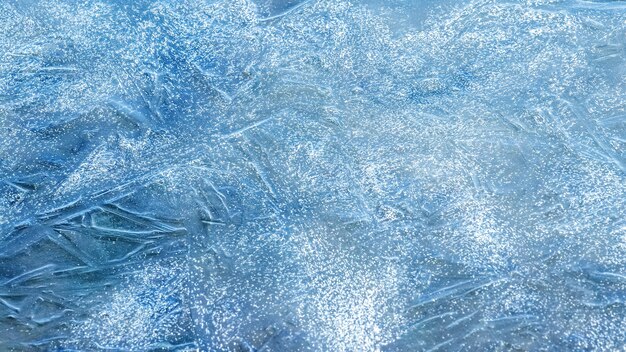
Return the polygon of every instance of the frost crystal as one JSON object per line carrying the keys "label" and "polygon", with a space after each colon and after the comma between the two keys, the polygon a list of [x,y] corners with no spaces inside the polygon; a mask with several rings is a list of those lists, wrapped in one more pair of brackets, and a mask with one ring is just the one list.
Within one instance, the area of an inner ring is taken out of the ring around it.
{"label": "frost crystal", "polygon": [[0,2],[0,351],[385,351],[616,350],[626,348],[626,2],[615,0],[387,0],[136,0],[28,0]]}

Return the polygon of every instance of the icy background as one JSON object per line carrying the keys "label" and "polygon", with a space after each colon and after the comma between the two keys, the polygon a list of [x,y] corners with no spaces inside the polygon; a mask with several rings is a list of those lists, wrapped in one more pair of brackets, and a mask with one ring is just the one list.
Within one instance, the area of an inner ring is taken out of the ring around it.
{"label": "icy background", "polygon": [[305,0],[141,1],[0,0],[0,350],[24,351],[404,351],[605,350],[625,348],[626,337],[626,2],[614,0],[441,1],[429,0]]}

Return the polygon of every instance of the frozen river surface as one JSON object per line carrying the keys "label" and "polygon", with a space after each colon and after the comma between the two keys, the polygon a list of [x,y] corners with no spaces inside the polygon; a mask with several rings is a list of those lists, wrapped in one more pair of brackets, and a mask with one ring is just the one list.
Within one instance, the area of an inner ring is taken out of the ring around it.
{"label": "frozen river surface", "polygon": [[564,351],[624,349],[626,340],[626,1],[599,0],[333,1],[316,0],[130,1],[0,0],[0,350],[5,351]]}

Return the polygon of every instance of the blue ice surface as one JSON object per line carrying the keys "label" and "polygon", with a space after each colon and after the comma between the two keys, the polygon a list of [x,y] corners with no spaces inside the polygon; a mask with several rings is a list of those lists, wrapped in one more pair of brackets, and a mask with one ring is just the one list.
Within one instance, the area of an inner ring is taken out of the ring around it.
{"label": "blue ice surface", "polygon": [[624,349],[626,336],[626,2],[604,0],[448,0],[226,0],[138,1],[6,0],[0,3],[0,351],[580,351]]}

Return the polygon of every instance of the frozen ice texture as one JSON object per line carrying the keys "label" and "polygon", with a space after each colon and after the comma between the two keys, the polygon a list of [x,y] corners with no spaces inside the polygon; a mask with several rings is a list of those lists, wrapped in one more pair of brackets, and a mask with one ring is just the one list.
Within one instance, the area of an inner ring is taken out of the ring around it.
{"label": "frozen ice texture", "polygon": [[607,350],[624,348],[626,341],[626,9],[625,1],[545,0],[510,1],[492,0],[441,1],[427,0],[225,0],[139,1],[8,0],[0,2],[0,350],[109,351],[352,351]]}

